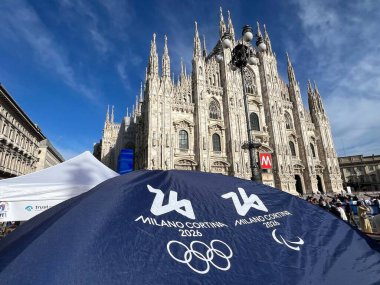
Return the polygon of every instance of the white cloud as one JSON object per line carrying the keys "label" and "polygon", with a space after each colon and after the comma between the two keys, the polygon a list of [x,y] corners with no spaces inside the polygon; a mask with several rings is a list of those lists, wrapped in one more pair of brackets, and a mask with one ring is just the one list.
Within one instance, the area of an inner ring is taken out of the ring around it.
{"label": "white cloud", "polygon": [[300,38],[304,38],[299,43],[297,50],[307,50],[312,56],[309,60],[313,62],[312,70],[313,76],[318,82],[331,123],[336,147],[339,155],[365,154],[380,153],[380,133],[377,125],[380,120],[380,72],[380,60],[378,56],[380,49],[380,44],[377,40],[380,14],[375,1],[361,1],[357,3],[348,3],[344,1],[324,1],[297,0],[293,1],[298,7],[298,14],[304,33]]}
{"label": "white cloud", "polygon": [[40,19],[39,17],[32,7],[21,1],[12,2],[12,5],[3,7],[2,22],[7,24],[0,25],[0,31],[4,32],[6,36],[14,40],[26,42],[32,49],[41,64],[47,68],[54,71],[66,84],[74,90],[95,102],[97,101],[97,97],[99,94],[86,85],[77,81],[77,76],[73,68],[68,61],[64,50],[54,41],[54,37]]}
{"label": "white cloud", "polygon": [[124,57],[121,61],[116,64],[116,69],[119,76],[126,90],[131,90],[129,78],[127,74],[126,68],[126,64],[127,64],[125,59]]}

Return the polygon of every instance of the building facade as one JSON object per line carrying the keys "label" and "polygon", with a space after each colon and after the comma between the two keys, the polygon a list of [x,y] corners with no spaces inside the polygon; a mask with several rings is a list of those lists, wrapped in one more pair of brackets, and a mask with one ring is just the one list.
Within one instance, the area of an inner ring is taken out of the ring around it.
{"label": "building facade", "polygon": [[365,156],[361,155],[356,155],[352,156],[340,157],[338,159],[340,167],[343,182],[345,187],[350,187],[351,191],[364,192],[369,192],[380,191],[380,155]]}
{"label": "building facade", "polygon": [[64,161],[63,157],[52,146],[41,131],[31,120],[14,100],[4,87],[0,83],[0,179],[13,177],[30,173]]}
{"label": "building facade", "polygon": [[64,159],[61,154],[57,151],[48,139],[45,139],[39,142],[38,161],[36,167],[36,171],[44,169],[55,165],[60,163],[64,161]]}
{"label": "building facade", "polygon": [[[161,58],[161,73],[159,73],[159,58],[156,47],[156,34],[153,35],[145,80],[131,115],[127,114],[120,125],[114,122],[113,111],[110,116],[108,111],[101,141],[96,147],[99,159],[111,168],[116,169],[119,150],[123,148],[133,148],[135,152],[135,169],[177,169],[194,170],[224,174],[249,179],[251,175],[248,151],[242,148],[243,143],[248,140],[246,115],[244,107],[243,88],[245,88],[248,103],[250,128],[255,140],[262,144],[258,152],[272,153],[273,163],[273,170],[261,170],[263,183],[273,186],[294,194],[341,192],[342,184],[336,152],[334,148],[330,125],[317,86],[308,83],[309,111],[304,107],[299,87],[291,61],[288,56],[288,84],[279,77],[276,56],[272,49],[270,38],[264,24],[263,37],[267,46],[267,51],[257,54],[259,65],[249,65],[244,69],[245,86],[243,86],[240,72],[231,70],[231,49],[223,49],[223,62],[216,62],[216,51],[221,50],[220,41],[209,54],[206,50],[205,39],[202,46],[196,22],[192,66],[192,72],[188,74],[182,64],[179,79],[176,83],[171,73],[169,52],[166,35],[164,41],[164,52]],[[221,11],[219,29],[220,37],[227,31],[233,36],[233,46],[237,44],[230,13],[226,24]],[[257,34],[263,36],[259,24]]]}

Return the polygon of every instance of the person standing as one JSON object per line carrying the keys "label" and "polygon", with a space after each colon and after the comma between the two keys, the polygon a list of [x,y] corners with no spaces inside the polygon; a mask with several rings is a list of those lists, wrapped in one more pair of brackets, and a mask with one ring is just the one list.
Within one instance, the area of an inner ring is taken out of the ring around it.
{"label": "person standing", "polygon": [[368,210],[364,203],[362,201],[358,201],[358,212],[360,227],[363,232],[368,233],[373,233],[371,225],[367,214],[367,210]]}
{"label": "person standing", "polygon": [[337,209],[340,215],[341,219],[347,222],[348,220],[345,212],[342,206],[342,202],[340,201],[338,201],[336,205],[337,207]]}
{"label": "person standing", "polygon": [[350,199],[347,198],[345,201],[345,205],[344,209],[347,217],[348,222],[352,225],[357,227],[357,224],[354,219],[354,216],[351,205],[350,204]]}

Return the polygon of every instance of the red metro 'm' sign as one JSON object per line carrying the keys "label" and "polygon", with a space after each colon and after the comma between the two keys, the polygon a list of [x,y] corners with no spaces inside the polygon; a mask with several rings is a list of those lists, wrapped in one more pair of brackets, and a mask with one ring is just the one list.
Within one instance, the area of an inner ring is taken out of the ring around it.
{"label": "red metro 'm' sign", "polygon": [[260,157],[259,155],[260,161],[260,165],[262,169],[271,169],[272,167],[272,158],[270,153],[260,153]]}

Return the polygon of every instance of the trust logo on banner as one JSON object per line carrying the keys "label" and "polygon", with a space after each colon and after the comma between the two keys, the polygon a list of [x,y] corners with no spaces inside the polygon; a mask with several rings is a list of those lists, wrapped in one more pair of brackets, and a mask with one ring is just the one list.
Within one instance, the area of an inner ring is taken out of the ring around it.
{"label": "trust logo on banner", "polygon": [[244,189],[242,188],[238,188],[238,190],[243,201],[243,204],[241,204],[239,198],[237,194],[233,192],[226,193],[221,196],[222,198],[227,199],[232,198],[232,200],[236,209],[237,213],[242,216],[245,216],[251,208],[254,208],[261,211],[268,212],[267,208],[256,194],[252,194],[248,197]]}
{"label": "trust logo on banner", "polygon": [[169,212],[174,211],[191,219],[195,219],[195,216],[190,200],[185,199],[181,200],[178,200],[178,193],[174,191],[169,191],[169,199],[168,204],[164,205],[164,196],[163,192],[159,189],[154,188],[149,185],[147,185],[148,190],[156,195],[154,199],[150,210],[153,215],[159,216],[165,214]]}

